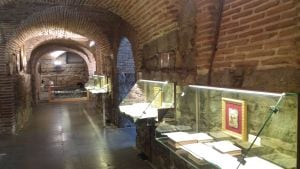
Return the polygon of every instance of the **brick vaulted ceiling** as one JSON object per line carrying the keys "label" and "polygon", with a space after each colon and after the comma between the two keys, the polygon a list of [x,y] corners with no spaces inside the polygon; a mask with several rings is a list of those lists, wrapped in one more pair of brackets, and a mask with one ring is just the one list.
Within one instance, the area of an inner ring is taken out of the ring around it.
{"label": "brick vaulted ceiling", "polygon": [[[65,38],[66,34],[71,34],[73,33],[87,37],[89,39],[97,41],[101,41],[103,52],[108,52],[109,46],[109,41],[107,35],[103,32],[110,29],[109,25],[105,25],[101,26],[96,23],[90,16],[89,18],[83,13],[78,10],[69,8],[70,7],[54,6],[46,9],[35,13],[29,17],[22,21],[21,25],[19,25],[17,29],[9,43],[9,47],[13,49],[17,46],[19,46],[26,41],[37,36],[45,36],[50,35],[55,36],[58,38]],[[98,15],[96,12],[93,16],[94,20]],[[102,23],[101,20],[96,20],[100,23]]]}
{"label": "brick vaulted ceiling", "polygon": [[[171,28],[175,28],[176,24],[175,22],[179,8],[178,6],[181,0],[100,0],[39,0],[1,0],[0,5],[5,5],[13,3],[20,3],[18,2],[27,3],[36,3],[56,5],[61,5],[84,6],[91,7],[97,10],[102,8],[111,12],[119,16],[126,21],[132,25],[141,35],[141,39],[147,39]],[[165,21],[161,22],[160,18],[161,18]]]}
{"label": "brick vaulted ceiling", "polygon": [[[118,16],[131,25],[137,33],[138,40],[141,42],[147,42],[164,33],[177,28],[178,25],[176,20],[179,8],[180,0],[100,0],[51,0],[1,0],[0,5],[3,8],[14,8],[23,5],[28,5],[29,9],[34,4],[39,4],[40,6],[47,5],[46,7],[58,5],[62,6],[66,5],[74,10],[65,10],[60,13],[62,16],[70,18],[63,19],[62,21],[58,20],[61,16],[57,15],[58,13],[57,9],[48,10],[48,12],[38,10],[46,10],[43,7],[39,8],[37,7],[32,9],[40,13],[44,13],[44,16],[39,16],[40,20],[46,18],[48,19],[43,21],[47,21],[50,25],[59,22],[59,24],[64,24],[67,28],[71,28],[76,25],[81,28],[77,30],[84,30],[84,26],[89,28],[89,32],[97,33],[101,32],[94,28],[100,25],[94,25],[91,23],[87,24],[88,20],[90,20],[91,8],[93,12],[103,11],[108,11]],[[82,13],[78,13],[82,7],[90,9]],[[76,19],[79,21],[72,24],[72,19]],[[109,16],[107,12],[105,16]],[[86,33],[85,31],[80,33]]]}
{"label": "brick vaulted ceiling", "polygon": [[[9,40],[6,46],[6,58],[11,60],[11,54],[19,51],[22,46],[30,44],[29,49],[25,49],[27,56],[26,57],[27,61],[31,55],[27,52],[33,50],[38,44],[51,39],[53,40],[58,39],[73,40],[78,41],[87,45],[89,41],[93,40],[96,41],[96,45],[93,50],[94,56],[98,63],[99,67],[98,72],[108,69],[102,66],[106,64],[107,59],[104,57],[110,56],[111,52],[111,43],[109,37],[111,37],[113,29],[113,26],[120,18],[106,11],[100,11],[98,12],[87,9],[86,8],[82,9],[63,6],[56,6],[34,5],[34,7],[23,3],[16,6],[17,10],[14,8],[8,8],[8,10],[13,10],[20,11],[20,14],[11,12],[16,16],[10,17],[6,15],[2,15],[4,22],[16,22],[15,27],[12,27],[12,31],[8,37]],[[29,15],[24,15],[24,13],[32,13]],[[7,20],[12,19],[11,21]]]}
{"label": "brick vaulted ceiling", "polygon": [[29,49],[28,52],[31,57],[30,56],[30,61],[29,61],[31,69],[30,71],[35,70],[36,65],[39,60],[44,54],[52,52],[56,50],[61,50],[75,53],[82,57],[85,61],[88,67],[90,75],[92,75],[96,69],[95,69],[96,64],[93,53],[88,50],[86,46],[81,43],[78,42],[73,40],[56,40],[58,39],[53,40],[48,40],[41,42],[43,43],[34,44],[34,48]]}
{"label": "brick vaulted ceiling", "polygon": [[[64,32],[77,34],[86,37],[87,39],[96,41],[95,54],[95,58],[99,67],[104,67],[100,71],[97,65],[97,71],[100,72],[111,69],[104,65],[111,65],[109,59],[114,52],[114,42],[118,41],[119,36],[133,36],[128,39],[136,41],[134,50],[141,49],[144,44],[172,30],[178,29],[178,12],[183,1],[179,0],[87,0],[0,0],[0,19],[4,22],[0,27],[7,29],[4,31],[6,43],[5,58],[8,62],[12,53],[17,53],[24,44],[37,37],[46,36],[52,36],[52,39],[65,39]],[[121,34],[117,33],[115,32],[122,32]]]}

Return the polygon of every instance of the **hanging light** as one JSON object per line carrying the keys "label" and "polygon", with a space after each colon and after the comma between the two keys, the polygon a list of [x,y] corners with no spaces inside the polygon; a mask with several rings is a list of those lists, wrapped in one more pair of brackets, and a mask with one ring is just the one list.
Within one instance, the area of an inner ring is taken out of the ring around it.
{"label": "hanging light", "polygon": [[89,46],[90,47],[96,46],[95,45],[95,41],[90,41]]}

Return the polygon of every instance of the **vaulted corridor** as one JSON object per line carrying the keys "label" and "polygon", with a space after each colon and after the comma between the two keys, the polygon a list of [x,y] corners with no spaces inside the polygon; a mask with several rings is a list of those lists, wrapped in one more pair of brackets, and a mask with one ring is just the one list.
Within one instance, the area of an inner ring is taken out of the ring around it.
{"label": "vaulted corridor", "polygon": [[[236,162],[243,169],[300,169],[300,24],[300,0],[0,0],[0,169],[189,169],[236,168]],[[230,147],[228,151],[221,149]]]}
{"label": "vaulted corridor", "polygon": [[100,121],[97,121],[96,115],[87,102],[82,102],[78,103],[43,103],[34,108],[32,118],[28,124],[18,135],[12,136],[3,136],[0,140],[0,168],[3,169],[122,169],[131,169],[135,168],[142,169],[150,169],[151,167],[145,162],[138,158],[138,152],[134,149],[135,143],[135,128],[118,128],[109,127],[103,128]]}

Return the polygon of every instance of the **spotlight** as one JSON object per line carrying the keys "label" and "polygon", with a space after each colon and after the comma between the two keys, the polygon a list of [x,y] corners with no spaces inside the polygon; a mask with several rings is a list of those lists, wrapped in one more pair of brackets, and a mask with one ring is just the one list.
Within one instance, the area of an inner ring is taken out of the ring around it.
{"label": "spotlight", "polygon": [[96,46],[95,45],[95,41],[90,41],[89,46],[90,47]]}

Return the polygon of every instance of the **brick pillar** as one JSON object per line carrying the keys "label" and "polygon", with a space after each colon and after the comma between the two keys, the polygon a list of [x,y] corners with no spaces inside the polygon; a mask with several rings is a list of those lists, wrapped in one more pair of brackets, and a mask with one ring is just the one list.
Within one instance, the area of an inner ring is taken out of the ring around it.
{"label": "brick pillar", "polygon": [[3,70],[5,66],[6,65],[0,64],[0,74],[0,134],[6,133],[4,134],[14,133],[15,127],[15,96],[14,92],[15,88],[14,83],[14,78],[7,76],[5,71],[3,71]]}

